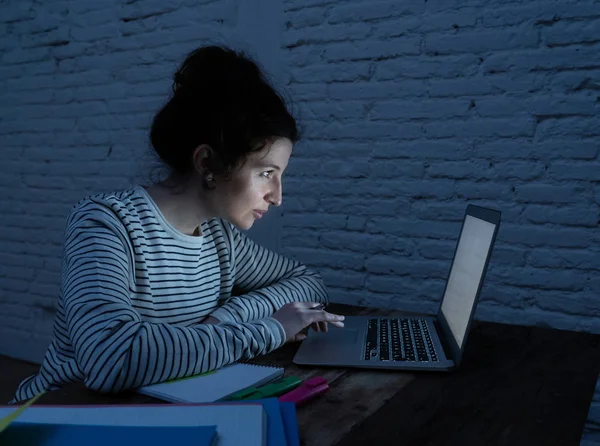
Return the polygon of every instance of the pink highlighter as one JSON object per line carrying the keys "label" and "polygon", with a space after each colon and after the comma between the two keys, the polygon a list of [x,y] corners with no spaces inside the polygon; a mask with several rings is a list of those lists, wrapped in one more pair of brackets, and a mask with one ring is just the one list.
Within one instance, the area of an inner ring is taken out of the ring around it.
{"label": "pink highlighter", "polygon": [[298,406],[307,402],[326,392],[329,388],[327,381],[323,378],[317,376],[304,381],[299,387],[277,398],[281,402],[293,402]]}

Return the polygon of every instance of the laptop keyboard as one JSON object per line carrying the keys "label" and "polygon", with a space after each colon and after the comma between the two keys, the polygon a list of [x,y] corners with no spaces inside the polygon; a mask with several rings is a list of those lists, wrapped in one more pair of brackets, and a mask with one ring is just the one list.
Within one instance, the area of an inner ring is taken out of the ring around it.
{"label": "laptop keyboard", "polygon": [[[430,336],[427,324],[424,319],[404,318],[399,319],[377,318],[368,319],[367,338],[364,353],[364,360],[396,361],[437,362],[438,358]],[[376,356],[379,351],[379,357]]]}

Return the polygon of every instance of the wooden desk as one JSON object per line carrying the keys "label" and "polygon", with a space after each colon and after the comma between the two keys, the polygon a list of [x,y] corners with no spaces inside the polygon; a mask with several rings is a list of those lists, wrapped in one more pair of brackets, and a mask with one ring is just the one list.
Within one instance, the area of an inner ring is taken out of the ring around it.
{"label": "wooden desk", "polygon": [[[286,374],[307,378],[318,375],[325,377],[330,383],[330,390],[318,399],[297,409],[302,445],[350,446],[355,445],[579,445],[597,377],[600,371],[600,335],[490,323],[475,323],[469,338],[461,368],[454,373],[426,372],[410,373],[346,369],[299,367],[291,363],[298,344],[289,344],[265,357],[257,358],[257,362],[278,364],[286,367]],[[133,404],[154,402],[158,400],[131,392],[114,395],[102,395],[91,392],[80,385],[71,385],[43,396],[37,404]],[[345,314],[374,314],[373,310],[331,304],[330,309]],[[393,315],[402,313],[378,310],[378,314]]]}

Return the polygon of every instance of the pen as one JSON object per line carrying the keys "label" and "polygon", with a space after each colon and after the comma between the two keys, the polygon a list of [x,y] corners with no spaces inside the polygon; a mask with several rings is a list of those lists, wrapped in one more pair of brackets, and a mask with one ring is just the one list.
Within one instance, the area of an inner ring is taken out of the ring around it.
{"label": "pen", "polygon": [[251,387],[234,393],[225,398],[228,400],[246,400],[267,398],[282,395],[298,387],[302,382],[300,379],[294,376],[290,376],[284,378],[279,381],[259,387]]}
{"label": "pen", "polygon": [[329,388],[328,382],[322,377],[317,376],[307,380],[295,389],[277,398],[281,402],[292,402],[299,406],[309,401],[326,392]]}

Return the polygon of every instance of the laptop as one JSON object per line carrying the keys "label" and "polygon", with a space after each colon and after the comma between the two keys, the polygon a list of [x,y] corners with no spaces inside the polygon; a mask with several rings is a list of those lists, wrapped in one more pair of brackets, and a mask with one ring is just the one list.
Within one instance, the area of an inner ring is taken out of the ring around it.
{"label": "laptop", "polygon": [[301,344],[293,360],[297,365],[336,366],[381,369],[448,371],[456,369],[460,364],[500,223],[501,213],[496,210],[468,204],[466,209],[439,309],[436,316],[387,317],[373,316],[346,316],[343,329],[330,326],[327,333],[309,331],[307,338]]}

